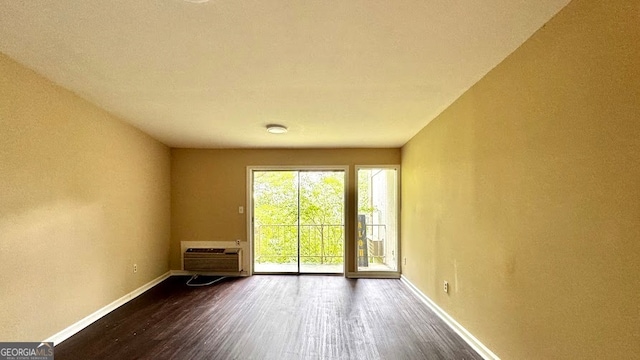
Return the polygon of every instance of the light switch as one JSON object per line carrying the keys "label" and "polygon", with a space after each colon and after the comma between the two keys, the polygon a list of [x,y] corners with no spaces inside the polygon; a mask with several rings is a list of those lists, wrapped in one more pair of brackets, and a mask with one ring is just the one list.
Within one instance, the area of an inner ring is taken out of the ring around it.
{"label": "light switch", "polygon": [[244,208],[243,206],[239,206],[238,208],[238,212],[239,214],[243,214],[244,212]]}

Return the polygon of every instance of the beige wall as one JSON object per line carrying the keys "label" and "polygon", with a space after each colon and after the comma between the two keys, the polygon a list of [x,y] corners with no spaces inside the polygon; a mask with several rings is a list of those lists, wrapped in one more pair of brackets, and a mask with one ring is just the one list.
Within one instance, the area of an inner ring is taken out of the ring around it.
{"label": "beige wall", "polygon": [[[336,165],[349,166],[348,209],[354,209],[355,203],[355,165],[380,165],[400,163],[400,149],[342,149],[320,150],[223,150],[171,149],[172,161],[171,188],[172,192],[171,253],[171,269],[181,269],[180,241],[231,241],[238,239],[247,242],[247,229],[246,214],[238,214],[238,206],[247,206],[247,166],[283,166]],[[354,216],[350,216],[348,223],[348,247],[352,248],[355,241]],[[348,271],[353,271],[353,263],[347,266]],[[242,247],[248,248],[245,242]]]}
{"label": "beige wall", "polygon": [[[418,134],[402,150],[402,251],[409,261],[403,268],[404,275],[503,359],[609,359],[638,358],[640,351],[640,50],[640,7],[637,1],[597,1],[575,0],[523,45]],[[450,294],[442,291],[442,280],[450,281]]]}
{"label": "beige wall", "polygon": [[[0,341],[39,341],[49,337],[120,297],[168,271],[170,208],[170,153],[168,148],[146,135],[0,54]],[[132,265],[138,263],[139,271],[133,275]]]}

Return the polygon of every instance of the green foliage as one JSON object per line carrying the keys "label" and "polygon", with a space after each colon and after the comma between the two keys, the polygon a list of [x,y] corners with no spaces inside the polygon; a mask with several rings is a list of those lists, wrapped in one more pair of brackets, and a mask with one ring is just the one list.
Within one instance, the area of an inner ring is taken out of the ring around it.
{"label": "green foliage", "polygon": [[[254,176],[254,213],[257,262],[284,263],[295,263],[298,257],[298,234],[300,238],[300,261],[305,264],[339,264],[343,263],[344,243],[344,174],[340,172],[312,171],[255,171]],[[371,202],[371,170],[361,169],[358,173],[358,214],[367,214],[369,219],[375,210]]]}
{"label": "green foliage", "polygon": [[[339,264],[343,263],[344,225],[344,178],[342,172],[297,171],[270,171],[266,172],[254,172],[254,212],[256,247],[256,262],[295,263],[298,255],[298,230],[300,233],[300,257],[303,264]],[[298,200],[300,210],[298,214]]]}

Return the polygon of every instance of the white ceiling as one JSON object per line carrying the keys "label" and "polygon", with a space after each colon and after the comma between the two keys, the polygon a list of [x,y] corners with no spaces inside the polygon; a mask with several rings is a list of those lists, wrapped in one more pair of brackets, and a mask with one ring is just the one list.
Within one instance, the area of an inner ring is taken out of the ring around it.
{"label": "white ceiling", "polygon": [[[213,0],[198,5],[180,0],[121,0],[99,1],[61,0],[0,0],[0,51],[130,123],[171,147],[235,148],[260,147],[400,147],[566,5],[570,0],[251,0]],[[286,135],[268,135],[263,127],[269,123],[282,123],[291,129]]]}

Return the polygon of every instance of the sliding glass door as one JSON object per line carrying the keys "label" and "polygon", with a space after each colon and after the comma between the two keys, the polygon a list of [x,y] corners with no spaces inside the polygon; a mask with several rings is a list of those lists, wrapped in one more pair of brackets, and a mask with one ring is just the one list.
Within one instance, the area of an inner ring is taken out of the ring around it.
{"label": "sliding glass door", "polygon": [[251,170],[253,199],[252,222],[254,261],[254,273],[344,273],[345,213],[345,170]]}

